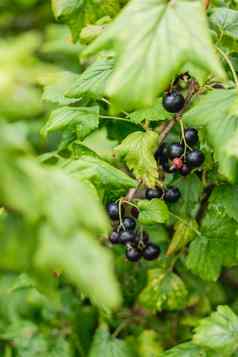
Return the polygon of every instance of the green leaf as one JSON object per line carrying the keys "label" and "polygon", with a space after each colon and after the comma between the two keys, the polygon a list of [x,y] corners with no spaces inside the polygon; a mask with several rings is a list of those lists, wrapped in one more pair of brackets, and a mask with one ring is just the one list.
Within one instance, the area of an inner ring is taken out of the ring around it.
{"label": "green leaf", "polygon": [[227,215],[223,200],[221,201],[217,190],[215,190],[212,195],[209,201],[209,205],[200,227],[201,235],[196,238],[191,244],[189,248],[189,252],[186,263],[188,268],[195,274],[200,276],[203,280],[216,281],[219,276],[222,266],[231,266],[238,263],[238,236],[237,232],[238,226],[236,221],[235,221]]}
{"label": "green leaf", "polygon": [[[180,344],[161,354],[160,357],[218,357],[216,353],[208,351],[190,342],[186,343]],[[220,357],[222,357],[222,356],[218,356]]]}
{"label": "green leaf", "polygon": [[230,356],[238,347],[238,318],[236,314],[227,306],[219,306],[216,312],[213,313],[208,317],[200,321],[198,326],[195,331],[195,334],[193,338],[193,342],[201,346],[211,348],[221,353],[222,356]]}
{"label": "green leaf", "polygon": [[3,334],[1,334],[1,338],[13,344],[17,352],[17,356],[22,357],[36,357],[40,356],[55,357],[73,357],[72,352],[69,343],[60,336],[50,337],[50,339],[42,333],[37,325],[30,321],[26,320],[17,320],[9,325]]}
{"label": "green leaf", "polygon": [[[170,82],[186,63],[190,63],[208,73],[212,73],[220,78],[224,78],[224,74],[213,48],[209,35],[205,12],[203,5],[200,1],[187,1],[183,0],[171,2],[166,2],[162,0],[149,0],[145,2],[141,0],[133,0],[124,8],[116,19],[85,51],[85,55],[90,55],[102,49],[115,49],[118,57],[114,71],[106,87],[106,92],[111,99],[116,110],[129,110],[152,105],[156,97],[168,87]],[[140,74],[143,68],[143,75]]]}
{"label": "green leaf", "polygon": [[235,185],[223,184],[216,189],[216,195],[214,198],[218,201],[222,202],[227,215],[231,218],[232,218],[238,222],[238,186]]}
{"label": "green leaf", "polygon": [[160,355],[162,351],[162,347],[159,341],[158,337],[159,337],[157,333],[153,330],[144,330],[140,335],[138,338],[138,351],[139,357],[155,357],[160,356]]}
{"label": "green leaf", "polygon": [[93,107],[62,107],[53,111],[51,114],[49,119],[42,129],[41,131],[44,136],[48,135],[48,133],[64,129],[70,126],[75,126],[77,129],[78,138],[83,139],[87,136],[94,130],[98,127],[99,123],[99,109],[98,105]]}
{"label": "green leaf", "polygon": [[214,27],[216,29],[219,31],[221,35],[225,35],[232,38],[236,40],[238,39],[238,11],[223,7],[221,8],[214,8],[211,15],[209,19],[211,23]]}
{"label": "green leaf", "polygon": [[129,114],[129,117],[131,121],[137,124],[138,124],[145,120],[152,121],[161,121],[169,119],[172,115],[169,113],[163,108],[162,103],[162,99],[160,98],[156,99],[155,103],[150,107],[144,109],[140,109],[133,112]]}
{"label": "green leaf", "polygon": [[172,272],[165,272],[160,269],[153,269],[148,271],[148,281],[147,285],[144,289],[139,296],[139,302],[146,308],[156,311],[166,310],[171,311],[183,309],[186,305],[187,290],[183,282],[179,276]]}
{"label": "green leaf", "polygon": [[220,173],[229,180],[233,182],[238,182],[238,162],[232,153],[233,149],[231,146],[232,142],[229,140],[236,135],[236,141],[238,138],[238,112],[237,89],[234,90],[214,90],[207,94],[202,96],[195,102],[193,107],[184,115],[184,121],[189,125],[199,128],[204,128],[206,133],[206,139],[208,143],[214,151],[214,159],[218,162]]}
{"label": "green leaf", "polygon": [[154,199],[149,201],[147,200],[140,200],[138,203],[138,207],[140,211],[139,216],[139,220],[140,224],[145,225],[152,225],[158,223],[165,223],[168,221],[169,217],[169,213],[168,208],[164,201],[163,201],[159,199]]}
{"label": "green leaf", "polygon": [[192,174],[186,177],[181,177],[173,182],[173,185],[180,189],[181,197],[178,203],[171,205],[171,211],[175,213],[175,214],[184,218],[190,217],[194,218],[197,212],[198,205],[200,201],[201,196],[203,189],[202,183],[196,174]]}
{"label": "green leaf", "polygon": [[99,328],[96,333],[94,337],[93,343],[88,357],[132,357],[132,355],[125,341],[114,338],[113,338],[105,328]]}
{"label": "green leaf", "polygon": [[138,131],[131,134],[126,137],[119,146],[115,148],[115,152],[119,158],[124,160],[129,168],[133,173],[138,180],[142,180],[147,186],[151,187],[155,186],[158,175],[158,170],[156,161],[154,157],[154,154],[158,146],[159,141],[159,137],[157,133],[151,131],[143,132]]}
{"label": "green leaf", "polygon": [[52,74],[41,80],[42,85],[44,85],[44,90],[42,98],[43,100],[62,105],[67,105],[78,102],[80,100],[78,99],[65,97],[65,93],[71,85],[71,83],[75,81],[78,77],[77,75],[71,72],[65,72],[67,71],[63,72],[57,72]]}
{"label": "green leaf", "polygon": [[42,269],[46,270],[48,268],[54,269],[56,268],[62,270],[66,276],[84,292],[91,299],[93,303],[97,305],[101,308],[110,309],[114,309],[119,307],[121,300],[119,288],[114,276],[112,258],[110,251],[103,247],[87,232],[83,230],[77,233],[69,239],[62,239],[62,237],[54,236],[54,232],[45,227],[41,233],[41,239],[39,249],[36,256],[36,265]]}
{"label": "green leaf", "polygon": [[72,98],[80,98],[84,96],[95,98],[99,98],[103,96],[105,89],[106,83],[112,71],[113,62],[112,58],[111,60],[99,60],[95,62],[91,65],[80,75],[77,78],[73,83],[68,90],[65,95]]}
{"label": "green leaf", "polygon": [[105,0],[99,4],[97,0],[52,0],[52,5],[54,14],[57,19],[67,24],[71,29],[74,41],[77,41],[81,30],[85,25],[95,23],[99,19],[104,16],[115,16],[119,10],[118,0]]}
{"label": "green leaf", "polygon": [[198,223],[194,220],[189,220],[191,221],[178,222],[174,227],[175,232],[174,233],[171,241],[168,248],[166,255],[171,255],[184,248],[194,237],[198,228]]}
{"label": "green leaf", "polygon": [[136,186],[136,181],[131,178],[121,171],[115,168],[111,165],[104,161],[99,158],[91,156],[83,156],[77,160],[71,161],[64,166],[65,171],[69,174],[73,176],[81,181],[83,180],[90,181],[97,189],[100,193],[103,189],[103,193],[107,194],[112,195],[116,198],[125,193],[128,189]]}

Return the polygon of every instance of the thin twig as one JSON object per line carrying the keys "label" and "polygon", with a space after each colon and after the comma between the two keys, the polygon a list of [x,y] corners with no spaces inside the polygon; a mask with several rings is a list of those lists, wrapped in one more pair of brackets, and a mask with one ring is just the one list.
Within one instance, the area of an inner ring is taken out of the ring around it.
{"label": "thin twig", "polygon": [[130,189],[128,192],[127,197],[126,195],[125,200],[130,201],[132,201],[136,194],[142,182],[143,181],[139,181],[137,187],[135,188]]}

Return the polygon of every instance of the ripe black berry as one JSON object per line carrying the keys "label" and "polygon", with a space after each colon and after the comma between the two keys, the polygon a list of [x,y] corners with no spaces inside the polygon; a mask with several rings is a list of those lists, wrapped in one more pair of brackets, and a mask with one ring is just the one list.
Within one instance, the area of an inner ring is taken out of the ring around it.
{"label": "ripe black berry", "polygon": [[178,188],[174,187],[170,187],[166,189],[164,197],[165,201],[170,203],[174,203],[178,201],[181,196],[181,194]]}
{"label": "ripe black berry", "polygon": [[112,244],[119,244],[120,242],[120,235],[119,233],[114,231],[110,236],[109,239]]}
{"label": "ripe black berry", "polygon": [[168,155],[168,145],[166,143],[162,143],[159,147],[155,154],[155,158],[158,160],[160,160],[167,159]]}
{"label": "ripe black berry", "polygon": [[123,244],[129,243],[134,241],[136,237],[134,233],[130,231],[125,231],[127,230],[123,231],[120,234],[120,242]]}
{"label": "ripe black berry", "polygon": [[136,225],[136,220],[130,217],[125,217],[123,220],[123,225],[125,229],[126,230],[131,231],[135,229]]}
{"label": "ripe black berry", "polygon": [[182,176],[187,176],[190,172],[191,170],[189,166],[185,163],[184,165],[183,163],[183,165],[180,170],[181,171],[179,171]]}
{"label": "ripe black berry", "polygon": [[145,195],[146,199],[151,200],[155,198],[160,198],[163,194],[163,190],[160,188],[158,187],[153,189],[151,188],[146,190]]}
{"label": "ripe black berry", "polygon": [[130,261],[135,262],[139,261],[142,255],[141,252],[140,252],[133,247],[127,247],[126,254],[127,259]]}
{"label": "ripe black berry", "polygon": [[[112,202],[107,205],[107,210],[109,217],[113,220],[118,220],[119,218],[119,204],[115,202]],[[123,207],[121,207],[121,212],[123,215]]]}
{"label": "ripe black berry", "polygon": [[168,154],[171,159],[178,158],[183,154],[184,150],[184,146],[182,144],[178,143],[174,143],[170,145],[168,150]]}
{"label": "ripe black berry", "polygon": [[162,167],[164,171],[168,173],[172,173],[174,171],[173,168],[172,169],[168,160],[160,162]]}
{"label": "ripe black berry", "polygon": [[186,155],[186,160],[187,164],[191,167],[197,167],[201,166],[204,161],[205,158],[203,153],[199,150],[193,150]]}
{"label": "ripe black berry", "polygon": [[170,93],[166,93],[163,98],[163,105],[164,107],[168,112],[175,113],[179,112],[183,107],[185,103],[185,99],[184,99],[183,95],[175,91],[174,91]]}
{"label": "ripe black berry", "polygon": [[131,211],[131,215],[136,218],[138,218],[139,214],[139,210],[135,207],[132,207],[130,213]]}
{"label": "ripe black berry", "polygon": [[184,134],[186,142],[189,145],[195,145],[198,141],[199,137],[198,139],[198,133],[196,129],[192,128],[189,128],[185,130]]}
{"label": "ripe black berry", "polygon": [[158,257],[160,253],[160,248],[156,245],[152,243],[150,243],[145,249],[143,252],[143,255],[144,259],[149,260],[153,260],[157,258],[158,258]]}

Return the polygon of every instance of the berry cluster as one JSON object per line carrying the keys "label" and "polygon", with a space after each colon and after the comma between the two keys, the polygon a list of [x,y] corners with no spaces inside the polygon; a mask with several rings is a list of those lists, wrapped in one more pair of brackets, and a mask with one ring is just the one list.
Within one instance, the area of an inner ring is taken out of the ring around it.
{"label": "berry cluster", "polygon": [[155,155],[156,158],[159,162],[164,171],[168,173],[179,172],[183,176],[187,176],[192,170],[201,166],[204,161],[204,155],[201,151],[197,149],[193,149],[192,146],[196,145],[198,141],[198,134],[196,129],[192,128],[187,128],[189,129],[185,129],[184,134],[185,143],[176,143],[168,144],[164,143],[160,146]]}
{"label": "berry cluster", "polygon": [[129,213],[136,218],[124,215],[125,211],[124,207],[114,202],[112,202],[107,205],[107,211],[109,216],[113,222],[114,226],[114,230],[110,236],[109,239],[112,244],[121,244],[126,246],[126,256],[129,261],[135,262],[139,261],[142,257],[146,260],[153,260],[159,257],[160,252],[160,248],[149,240],[149,235],[145,232],[140,233],[136,231],[137,224],[136,219],[138,215],[138,211],[134,206]]}

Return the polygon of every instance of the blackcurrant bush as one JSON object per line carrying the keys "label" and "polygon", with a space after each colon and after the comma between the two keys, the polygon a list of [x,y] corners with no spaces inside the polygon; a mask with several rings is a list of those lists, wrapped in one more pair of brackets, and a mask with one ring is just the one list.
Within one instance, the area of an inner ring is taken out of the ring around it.
{"label": "blackcurrant bush", "polygon": [[195,145],[198,141],[199,137],[198,139],[198,133],[196,129],[192,128],[187,128],[184,133],[185,139],[187,144],[190,145]]}
{"label": "blackcurrant bush", "polygon": [[178,188],[174,187],[170,187],[166,189],[164,197],[165,201],[169,203],[174,203],[178,201],[181,196],[181,194]]}
{"label": "blackcurrant bush", "polygon": [[139,210],[135,207],[132,207],[130,212],[133,217],[138,218],[139,214]]}
{"label": "blackcurrant bush", "polygon": [[180,111],[183,107],[185,103],[185,100],[182,94],[181,94],[176,91],[174,91],[170,93],[166,93],[163,98],[163,100],[162,102],[164,107],[168,112],[172,113],[176,113]]}
{"label": "blackcurrant bush", "polygon": [[185,163],[184,163],[182,167],[180,169],[180,171],[179,171],[182,176],[187,176],[191,171],[190,167]]}
{"label": "blackcurrant bush", "polygon": [[152,243],[151,243],[144,249],[143,254],[144,259],[149,260],[153,260],[157,258],[158,258],[158,257],[160,253],[160,248],[156,245]]}
{"label": "blackcurrant bush", "polygon": [[120,242],[120,233],[118,232],[113,231],[110,236],[109,239],[112,244],[119,244]]}
{"label": "blackcurrant bush", "polygon": [[184,150],[184,146],[182,144],[178,143],[174,143],[170,145],[168,151],[169,156],[171,159],[178,158],[183,154]]}
{"label": "blackcurrant bush", "polygon": [[139,261],[142,255],[138,250],[133,247],[127,247],[126,254],[127,259],[130,261],[135,262]]}
{"label": "blackcurrant bush", "polygon": [[163,194],[163,190],[161,188],[157,187],[158,188],[150,188],[146,190],[145,195],[146,199],[151,200],[155,198],[161,198],[161,197]]}
{"label": "blackcurrant bush", "polygon": [[[115,202],[110,202],[107,206],[107,210],[109,217],[113,220],[118,220],[119,218],[119,204]],[[121,212],[123,215],[124,210],[122,206],[121,207]]]}
{"label": "blackcurrant bush", "polygon": [[191,167],[197,167],[201,166],[204,161],[205,158],[203,153],[199,150],[195,150],[197,149],[193,150],[186,155],[186,163]]}
{"label": "blackcurrant bush", "polygon": [[129,243],[135,241],[136,237],[136,236],[133,232],[129,231],[128,231],[124,230],[126,231],[121,231],[120,234],[120,242],[123,244]]}
{"label": "blackcurrant bush", "polygon": [[126,230],[131,231],[135,229],[136,225],[136,220],[130,217],[125,217],[123,220],[123,225],[125,229]]}

